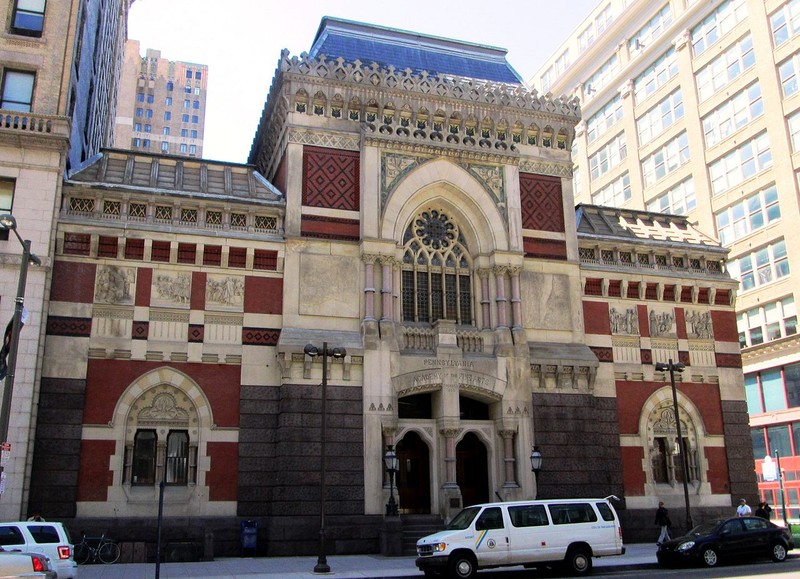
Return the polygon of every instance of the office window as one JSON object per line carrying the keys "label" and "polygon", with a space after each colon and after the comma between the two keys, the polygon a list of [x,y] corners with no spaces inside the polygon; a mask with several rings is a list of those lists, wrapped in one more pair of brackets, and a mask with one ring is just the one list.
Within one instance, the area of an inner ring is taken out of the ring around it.
{"label": "office window", "polygon": [[756,63],[752,39],[749,34],[737,42],[698,71],[696,78],[698,97],[700,102],[705,101],[752,67]]}
{"label": "office window", "polygon": [[187,79],[191,79],[193,75],[193,71],[191,69],[187,69],[186,72],[186,77]]}
{"label": "office window", "polygon": [[147,99],[147,103],[151,103],[150,104],[154,103],[154,95],[152,94],[148,94],[146,98]]}
{"label": "office window", "polygon": [[[618,94],[599,111],[587,120],[587,138],[589,143],[593,142],[621,120],[623,116],[622,98]],[[573,154],[573,159],[576,158]]]}
{"label": "office window", "polygon": [[141,139],[139,138],[134,138],[132,141],[132,143],[133,147],[137,147],[141,146]]}
{"label": "office window", "polygon": [[139,132],[143,131],[142,130],[142,124],[140,123],[135,123],[134,126],[134,131]]}
{"label": "office window", "polygon": [[14,181],[5,179],[0,179],[0,213],[11,213],[12,211],[14,192]]}
{"label": "office window", "polygon": [[632,53],[640,51],[644,48],[649,45],[651,41],[659,37],[669,26],[672,22],[672,17],[669,3],[668,3],[660,10],[641,28],[637,31],[629,41],[629,47]]}
{"label": "office window", "polygon": [[144,116],[144,112],[143,108],[137,108],[136,111],[136,117],[142,117]]}
{"label": "office window", "polygon": [[3,74],[2,89],[2,101],[0,101],[0,109],[11,110],[23,112],[30,112],[32,107],[32,103],[35,80],[35,73],[29,72],[6,69]]}
{"label": "office window", "polygon": [[151,109],[146,109],[146,115],[145,113],[146,118],[152,118],[153,116],[153,110]]}
{"label": "office window", "polygon": [[[763,408],[757,374],[749,374],[744,376],[746,398],[747,402],[748,414],[752,415],[763,413]],[[764,444],[763,433],[763,429],[753,429],[754,442],[757,441],[756,432],[757,430],[761,438],[761,443]],[[760,456],[764,456],[763,452]]]}
{"label": "office window", "polygon": [[41,37],[43,29],[44,16],[46,4],[46,0],[16,0],[12,20],[11,32],[15,34],[34,37]]}
{"label": "office window", "polygon": [[676,50],[672,47],[649,67],[642,72],[634,81],[634,93],[636,104],[640,104],[659,88],[664,85],[678,73],[678,60]]}
{"label": "office window", "polygon": [[191,103],[190,100],[186,99],[184,99],[183,106],[183,108],[187,108],[187,109],[191,107]]}
{"label": "office window", "polygon": [[166,136],[170,135],[170,127],[163,127],[163,129],[162,134]]}
{"label": "office window", "polygon": [[165,111],[164,116],[164,120],[167,121],[171,120],[171,112],[169,111]]}
{"label": "office window", "polygon": [[150,133],[152,128],[150,124],[145,124],[144,127],[144,132],[146,133]]}
{"label": "office window", "polygon": [[642,169],[646,188],[651,186],[661,179],[673,172],[689,161],[690,155],[688,144],[688,134],[684,131],[647,157],[642,162]]}
{"label": "office window", "polygon": [[678,215],[686,215],[696,207],[696,199],[693,178],[690,177],[676,185],[666,192],[659,195],[647,204],[647,211],[675,214]]}
{"label": "office window", "polygon": [[164,152],[168,152],[169,150],[169,145],[168,141],[162,141],[161,144],[161,150]]}
{"label": "office window", "polygon": [[192,90],[192,88],[190,84],[187,84],[184,88],[184,92],[187,94],[191,94]]}
{"label": "office window", "polygon": [[615,52],[584,84],[584,90],[587,98],[598,91],[608,83],[615,75],[619,68],[619,60]]}
{"label": "office window", "polygon": [[[791,444],[788,424],[767,427],[767,436],[770,456],[775,456],[776,450],[781,457],[792,456]],[[786,408],[785,399],[780,409]]]}
{"label": "office window", "polygon": [[691,40],[694,57],[698,56],[715,43],[735,26],[747,17],[747,7],[746,0],[727,0],[708,16],[698,25],[691,30]]}
{"label": "office window", "polygon": [[736,94],[730,99],[721,104],[702,119],[704,131],[706,146],[710,147],[718,143],[765,112],[761,94],[760,84],[756,82]]}
{"label": "office window", "polygon": [[605,30],[613,21],[613,15],[611,11],[611,6],[607,5],[595,18],[595,25],[597,32],[598,38]]}
{"label": "office window", "polygon": [[192,115],[191,120],[191,121],[193,124],[197,124],[199,121],[199,116],[197,115]]}
{"label": "office window", "polygon": [[183,114],[182,117],[182,122],[184,122],[188,123],[189,121],[189,115],[187,114]]}
{"label": "office window", "polygon": [[772,33],[775,47],[777,47],[795,36],[800,30],[800,0],[792,0],[786,3],[770,16]]}
{"label": "office window", "polygon": [[170,96],[169,96],[165,98],[165,106],[171,106],[173,103],[173,98]]}
{"label": "office window", "polygon": [[[784,380],[786,391],[786,395],[789,407],[793,408],[800,406],[800,364],[795,363],[784,367]],[[800,441],[798,441],[796,434],[795,440],[799,443],[796,446],[796,450],[800,449]],[[796,427],[794,428],[800,428],[800,423],[795,423]]]}
{"label": "office window", "polygon": [[170,92],[174,90],[174,84],[172,80],[168,81],[166,85],[167,91],[171,91]]}
{"label": "office window", "polygon": [[593,42],[595,38],[595,30],[593,25],[590,25],[579,34],[578,39],[578,43],[580,52],[585,51]]}
{"label": "office window", "polygon": [[199,109],[200,107],[200,103],[198,100],[194,100],[192,106],[193,109]]}
{"label": "office window", "polygon": [[741,347],[749,347],[797,334],[797,318],[795,305],[792,295],[780,300],[769,302],[736,315]]}
{"label": "office window", "polygon": [[188,138],[188,129],[181,129],[181,137]]}
{"label": "office window", "polygon": [[625,159],[627,155],[627,151],[624,133],[620,133],[602,148],[589,158],[590,168],[590,180],[595,180],[615,167]]}
{"label": "office window", "polygon": [[715,196],[728,190],[772,165],[772,156],[767,132],[763,132],[740,146],[709,166],[709,172],[712,183],[712,191]]}
{"label": "office window", "polygon": [[190,145],[189,148],[189,153],[193,155],[196,155],[197,151],[197,149],[196,145]]}
{"label": "office window", "polygon": [[198,131],[196,130],[191,130],[190,133],[191,138],[196,139],[198,136]]}
{"label": "office window", "polygon": [[145,148],[149,148],[151,143],[149,139],[143,139],[142,143],[142,147]]}
{"label": "office window", "polygon": [[187,153],[187,145],[182,143],[181,145],[180,143],[180,152],[183,153]]}
{"label": "office window", "polygon": [[716,214],[716,221],[719,238],[722,245],[730,245],[735,241],[748,235],[779,219],[781,215],[776,186],[774,184],[721,211]]}
{"label": "office window", "polygon": [[682,96],[680,89],[679,88],[648,111],[637,120],[637,126],[640,143],[640,146],[646,145],[661,134],[679,119],[683,118],[684,114],[684,110]]}
{"label": "office window", "polygon": [[200,80],[202,77],[201,71],[200,70],[196,70],[198,71],[195,71],[195,75],[194,75],[196,80]]}
{"label": "office window", "polygon": [[800,66],[800,53],[796,53],[779,65],[779,73],[783,94],[784,97],[788,97],[798,92],[798,86],[797,71]]}
{"label": "office window", "polygon": [[138,92],[136,98],[137,102],[144,102],[145,98],[145,97],[144,93]]}
{"label": "office window", "polygon": [[789,266],[785,241],[781,240],[758,249],[739,258],[728,261],[728,269],[731,276],[739,280],[742,292],[758,287],[762,287],[789,275]]}
{"label": "office window", "polygon": [[618,207],[622,206],[625,202],[631,199],[631,190],[629,174],[627,172],[604,187],[596,193],[592,195],[592,203],[598,205],[613,206]]}

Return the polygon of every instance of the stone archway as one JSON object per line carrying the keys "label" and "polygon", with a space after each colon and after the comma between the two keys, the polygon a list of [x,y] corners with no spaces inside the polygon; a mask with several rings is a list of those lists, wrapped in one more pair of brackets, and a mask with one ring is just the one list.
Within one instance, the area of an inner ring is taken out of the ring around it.
{"label": "stone archway", "polygon": [[488,452],[486,446],[475,433],[469,431],[456,446],[456,478],[461,494],[463,507],[490,501],[489,490]]}
{"label": "stone archway", "polygon": [[409,431],[396,443],[396,451],[400,465],[396,480],[400,509],[402,514],[429,514],[431,509],[430,453],[427,445],[417,432]]}

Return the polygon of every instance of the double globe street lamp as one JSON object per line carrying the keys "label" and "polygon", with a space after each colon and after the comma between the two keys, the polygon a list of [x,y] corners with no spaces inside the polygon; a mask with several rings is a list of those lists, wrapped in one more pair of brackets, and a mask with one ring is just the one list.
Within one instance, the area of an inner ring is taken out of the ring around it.
{"label": "double globe street lamp", "polygon": [[388,445],[386,452],[384,455],[384,465],[389,475],[390,489],[390,494],[388,502],[386,506],[386,517],[395,517],[399,515],[399,509],[393,493],[395,477],[399,470],[399,460],[393,447],[393,445]]}
{"label": "double globe street lamp", "polygon": [[304,348],[304,353],[312,358],[322,355],[322,380],[321,403],[321,459],[320,482],[320,528],[319,532],[320,538],[319,553],[317,563],[314,568],[314,573],[330,573],[330,567],[327,562],[325,547],[325,510],[326,488],[326,457],[327,389],[328,367],[328,357],[343,358],[347,355],[345,348],[338,347],[329,349],[326,341],[321,349],[309,343]]}

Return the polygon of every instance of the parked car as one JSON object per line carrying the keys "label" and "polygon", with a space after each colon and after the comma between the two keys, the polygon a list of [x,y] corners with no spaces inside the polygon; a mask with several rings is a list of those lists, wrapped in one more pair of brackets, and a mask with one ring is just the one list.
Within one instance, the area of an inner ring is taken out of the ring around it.
{"label": "parked car", "polygon": [[625,554],[620,523],[609,499],[565,499],[481,504],[465,508],[455,516],[445,530],[422,538],[417,543],[416,565],[428,577],[442,574],[459,579],[471,579],[479,569],[519,565],[530,567],[559,564],[575,575],[587,575],[592,567],[592,557],[620,555]]}
{"label": "parked car", "polygon": [[24,578],[28,579],[32,578],[37,579],[56,579],[57,574],[53,570],[50,561],[47,556],[41,553],[36,553],[13,551],[5,551],[0,548],[0,579]]}
{"label": "parked car", "polygon": [[13,551],[41,553],[50,559],[51,564],[59,579],[75,579],[78,575],[78,567],[74,560],[73,544],[67,530],[62,523],[45,521],[21,521],[17,522],[0,522],[0,546],[6,551]]}
{"label": "parked car", "polygon": [[716,519],[701,524],[693,528],[687,535],[662,543],[657,552],[657,558],[660,565],[668,566],[699,563],[712,568],[723,561],[728,561],[771,557],[775,562],[781,562],[786,559],[788,551],[794,548],[794,540],[789,530],[758,517],[736,517],[724,519]]}

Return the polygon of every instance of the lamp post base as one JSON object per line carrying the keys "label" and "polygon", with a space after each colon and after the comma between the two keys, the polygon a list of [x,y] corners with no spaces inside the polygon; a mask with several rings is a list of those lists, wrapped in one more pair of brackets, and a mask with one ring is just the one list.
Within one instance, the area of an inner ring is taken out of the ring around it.
{"label": "lamp post base", "polygon": [[330,567],[327,563],[326,557],[322,557],[318,558],[317,564],[315,566],[313,570],[314,573],[321,574],[330,573],[331,571]]}

